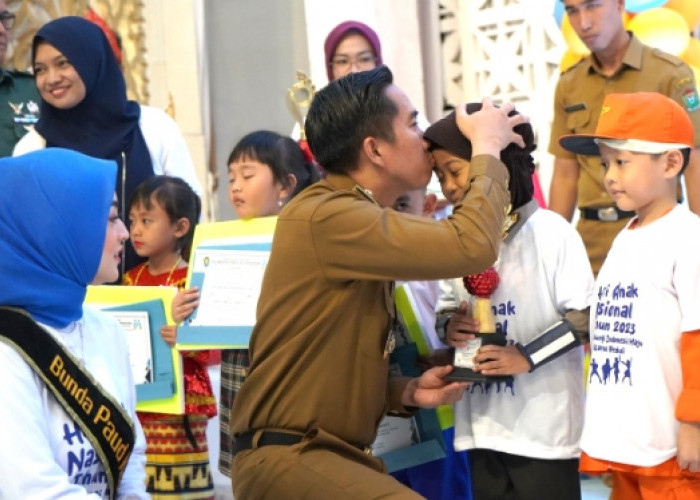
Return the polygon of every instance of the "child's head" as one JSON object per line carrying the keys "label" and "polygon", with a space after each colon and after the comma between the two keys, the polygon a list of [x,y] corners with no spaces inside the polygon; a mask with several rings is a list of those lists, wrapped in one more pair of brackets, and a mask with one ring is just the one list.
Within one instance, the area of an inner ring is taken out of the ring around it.
{"label": "child's head", "polygon": [[605,171],[605,186],[620,209],[640,211],[659,198],[675,202],[677,177],[687,166],[694,139],[693,125],[686,111],[676,102],[664,95],[652,91],[623,94],[610,94],[605,97],[595,133],[564,136],[559,140],[562,147],[577,154],[595,156],[601,156],[602,167]]}
{"label": "child's head", "polygon": [[154,257],[169,253],[178,253],[186,260],[188,259],[195,227],[200,216],[201,204],[199,197],[185,181],[179,178],[162,175],[158,175],[149,178],[138,186],[131,196],[129,202],[130,238],[136,252],[141,257]]}
{"label": "child's head", "polygon": [[244,219],[267,216],[277,215],[286,202],[299,192],[318,180],[321,176],[315,166],[306,160],[298,144],[290,138],[270,131],[260,130],[244,136],[236,145],[228,158],[229,200],[239,218]]}
{"label": "child's head", "polygon": [[[454,204],[463,198],[464,192],[468,187],[470,178],[469,172],[472,155],[472,144],[459,130],[456,123],[455,113],[452,112],[432,125],[424,132],[424,139],[428,141],[435,164],[435,171],[444,194],[448,201]],[[521,148],[512,142],[501,153],[500,158],[507,168],[510,176],[509,187],[512,209],[516,209],[530,201],[534,192],[532,177],[535,167],[531,153],[535,148],[533,129],[528,122],[515,126],[513,130],[523,137],[526,148]],[[469,115],[481,109],[482,103],[468,103],[466,108]],[[514,109],[509,115],[519,114]]]}
{"label": "child's head", "polygon": [[427,193],[426,187],[414,190],[405,192],[397,198],[392,207],[395,211],[419,216],[432,217],[435,211],[437,202],[437,196],[433,193]]}

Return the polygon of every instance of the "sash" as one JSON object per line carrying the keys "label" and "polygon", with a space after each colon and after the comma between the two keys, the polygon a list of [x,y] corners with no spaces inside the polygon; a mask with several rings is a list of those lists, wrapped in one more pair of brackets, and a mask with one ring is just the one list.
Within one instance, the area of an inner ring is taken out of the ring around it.
{"label": "sash", "polygon": [[119,403],[115,401],[85,369],[80,361],[75,358],[47,331],[40,326],[25,312],[17,308],[0,307],[0,340],[13,347],[44,382],[56,399],[77,424],[97,453],[106,473],[111,498],[116,498],[116,491],[134,446],[135,433],[132,422]]}

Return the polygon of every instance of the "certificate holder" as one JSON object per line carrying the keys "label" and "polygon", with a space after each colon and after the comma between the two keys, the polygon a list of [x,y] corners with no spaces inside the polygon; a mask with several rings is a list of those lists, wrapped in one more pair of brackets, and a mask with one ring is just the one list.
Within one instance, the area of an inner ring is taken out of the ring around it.
{"label": "certificate holder", "polygon": [[[435,409],[420,409],[415,415],[409,418],[386,416],[380,424],[377,438],[372,446],[374,454],[383,460],[389,472],[393,472],[441,459],[445,457],[445,445]],[[390,358],[391,370],[393,374],[408,376],[420,376],[419,372],[416,366],[416,359],[418,355],[418,350],[415,343],[410,343],[396,348]]]}
{"label": "certificate holder", "polygon": [[[130,344],[130,356],[136,360],[150,362],[148,380],[136,384],[137,411],[173,414],[181,414],[184,410],[184,399],[182,365],[179,353],[165,343],[160,334],[160,327],[174,323],[170,314],[170,306],[177,291],[176,287],[154,286],[89,286],[86,298],[86,302],[112,316],[125,328],[127,335],[139,334],[139,329],[149,333],[150,339],[144,339],[144,344]],[[140,369],[135,373],[135,379],[144,378]],[[137,324],[145,319],[149,326]]]}
{"label": "certificate holder", "polygon": [[186,287],[198,286],[200,293],[199,307],[178,327],[178,341],[177,348],[181,350],[247,348],[254,324],[258,298],[264,272],[269,255],[277,217],[265,217],[249,220],[239,220],[198,225],[195,230],[192,254],[189,267]]}

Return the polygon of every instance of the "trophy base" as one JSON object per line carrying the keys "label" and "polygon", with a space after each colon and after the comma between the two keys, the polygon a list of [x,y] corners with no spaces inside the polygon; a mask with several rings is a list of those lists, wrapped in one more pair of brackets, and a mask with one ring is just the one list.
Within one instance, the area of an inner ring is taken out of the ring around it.
{"label": "trophy base", "polygon": [[[513,380],[513,376],[509,375],[485,375],[480,372],[476,372],[466,366],[473,366],[471,360],[480,346],[490,344],[494,345],[505,346],[507,342],[504,334],[500,333],[478,333],[475,340],[469,342],[468,346],[462,352],[462,356],[459,355],[460,351],[456,350],[455,355],[455,359],[453,371],[443,379],[449,381],[489,382],[493,383],[502,382],[509,382]],[[460,363],[460,359],[468,362],[466,363]]]}
{"label": "trophy base", "polygon": [[485,382],[489,383],[508,382],[513,381],[513,376],[509,375],[485,375],[479,372],[475,372],[469,368],[461,367],[454,367],[453,371],[443,378],[445,381],[470,382]]}

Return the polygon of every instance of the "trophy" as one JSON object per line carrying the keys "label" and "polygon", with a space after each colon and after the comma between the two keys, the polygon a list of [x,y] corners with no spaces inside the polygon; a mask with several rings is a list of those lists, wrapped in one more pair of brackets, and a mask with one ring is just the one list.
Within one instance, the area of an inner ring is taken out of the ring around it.
{"label": "trophy", "polygon": [[497,333],[491,305],[490,296],[496,289],[499,283],[499,277],[497,271],[491,267],[482,273],[465,276],[463,280],[466,289],[475,298],[473,306],[473,317],[478,320],[480,324],[479,331],[474,339],[468,340],[466,346],[455,348],[453,371],[444,379],[450,381],[497,382],[512,380],[512,376],[489,376],[473,370],[475,365],[473,359],[481,345],[493,344],[502,346],[506,344],[505,334]]}
{"label": "trophy", "polygon": [[310,105],[315,92],[315,87],[310,78],[304,72],[296,70],[297,80],[288,91],[286,101],[288,107],[292,115],[299,126],[300,132],[300,141],[306,141],[304,126],[305,119]]}

